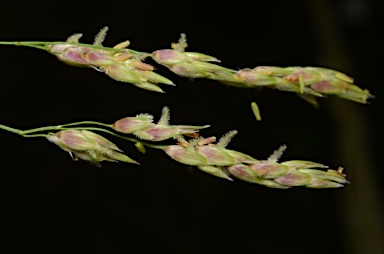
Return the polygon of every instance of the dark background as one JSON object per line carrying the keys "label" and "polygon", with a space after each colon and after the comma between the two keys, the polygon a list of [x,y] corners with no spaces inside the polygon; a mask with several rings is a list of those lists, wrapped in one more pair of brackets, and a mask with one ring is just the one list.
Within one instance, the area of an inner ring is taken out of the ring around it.
{"label": "dark background", "polygon": [[[191,81],[177,76],[159,65],[157,71],[173,80],[178,87],[161,86],[167,94],[160,94],[138,89],[132,85],[116,82],[93,70],[70,67],[56,60],[54,56],[35,49],[9,46],[0,46],[1,61],[0,120],[2,124],[22,129],[83,120],[95,120],[110,123],[125,116],[147,113],[160,117],[161,108],[166,105],[171,108],[171,121],[175,124],[211,124],[210,128],[201,132],[203,136],[220,136],[233,129],[240,131],[229,147],[263,159],[284,143],[289,147],[282,160],[301,159],[319,162],[334,167],[344,166],[351,184],[342,189],[318,190],[299,188],[276,190],[239,181],[230,182],[216,178],[172,161],[160,151],[148,149],[145,156],[136,151],[133,144],[109,137],[131,157],[139,161],[141,165],[104,163],[102,168],[72,161],[68,154],[43,139],[26,139],[4,131],[0,132],[2,185],[1,200],[3,240],[1,253],[141,253],[145,252],[170,253],[384,253],[384,235],[382,211],[382,127],[383,92],[382,79],[382,19],[383,8],[379,1],[368,0],[306,1],[134,1],[93,2],[67,1],[41,3],[16,1],[0,4],[0,41],[59,41],[78,31],[85,34],[81,42],[92,43],[94,35],[105,25],[111,27],[104,45],[111,46],[129,38],[132,49],[149,52],[168,47],[183,32],[187,34],[189,49],[221,58],[223,66],[236,69],[261,65],[290,66],[322,66],[339,70],[353,76],[360,87],[369,89],[376,97],[368,106],[332,97],[322,100],[318,110],[293,94],[270,90],[255,90],[227,87],[214,81],[202,80]],[[250,108],[251,101],[258,101],[263,120],[256,122]]]}

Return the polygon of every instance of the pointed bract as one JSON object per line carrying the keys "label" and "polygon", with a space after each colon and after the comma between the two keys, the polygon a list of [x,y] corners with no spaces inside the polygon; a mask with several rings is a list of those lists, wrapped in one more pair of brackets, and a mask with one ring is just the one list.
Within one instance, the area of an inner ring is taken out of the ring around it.
{"label": "pointed bract", "polygon": [[221,168],[213,166],[200,166],[197,168],[209,174],[222,178],[232,181],[233,181]]}

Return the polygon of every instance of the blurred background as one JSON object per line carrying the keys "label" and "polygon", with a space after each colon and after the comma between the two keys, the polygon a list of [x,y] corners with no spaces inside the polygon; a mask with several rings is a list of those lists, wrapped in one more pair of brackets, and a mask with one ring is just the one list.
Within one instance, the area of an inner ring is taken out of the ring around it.
{"label": "blurred background", "polygon": [[[205,53],[221,59],[223,66],[237,69],[261,65],[282,66],[320,66],[339,70],[354,77],[358,85],[376,96],[368,106],[333,97],[320,100],[320,108],[316,109],[294,94],[265,89],[259,90],[228,87],[214,81],[182,79],[159,65],[157,71],[175,82],[177,87],[161,86],[167,94],[159,94],[114,81],[94,70],[71,67],[59,62],[54,56],[36,49],[1,45],[1,78],[0,123],[22,129],[85,120],[93,120],[111,123],[120,118],[148,112],[159,118],[163,105],[171,108],[171,123],[199,125],[210,124],[210,128],[201,132],[203,136],[220,136],[233,129],[240,131],[229,147],[263,160],[282,144],[289,146],[281,160],[302,159],[322,163],[334,168],[343,166],[351,184],[342,189],[318,190],[299,188],[276,190],[239,181],[230,182],[216,178],[173,161],[160,151],[148,149],[145,155],[139,153],[131,143],[108,137],[133,158],[140,162],[142,166],[106,163],[100,168],[72,161],[69,155],[44,139],[27,139],[1,130],[2,211],[3,253],[142,253],[151,251],[161,253],[320,253],[384,253],[382,162],[382,132],[383,88],[381,84],[382,62],[383,3],[371,0],[244,1],[133,1],[113,1],[101,3],[61,2],[37,3],[33,1],[8,1],[0,4],[0,41],[60,41],[75,33],[85,33],[81,42],[92,43],[95,35],[104,25],[111,28],[104,45],[112,46],[126,39],[130,40],[132,49],[149,52],[170,47],[170,43],[178,40],[180,33],[186,33],[190,51]],[[256,122],[249,105],[255,100],[261,109],[262,121]]]}

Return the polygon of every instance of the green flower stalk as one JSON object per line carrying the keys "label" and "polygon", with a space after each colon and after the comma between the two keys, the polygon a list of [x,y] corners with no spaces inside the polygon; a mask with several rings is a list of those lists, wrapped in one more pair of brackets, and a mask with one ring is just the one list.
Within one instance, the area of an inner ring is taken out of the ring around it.
{"label": "green flower stalk", "polygon": [[178,145],[172,145],[164,148],[165,153],[173,159],[181,163],[198,167],[198,169],[215,176],[231,180],[230,175],[247,182],[263,185],[272,188],[285,189],[296,186],[301,186],[309,188],[337,188],[341,187],[348,182],[342,172],[342,168],[335,170],[322,171],[318,169],[328,168],[321,164],[308,161],[290,161],[278,163],[278,159],[287,147],[283,146],[273,154],[272,154],[268,160],[257,160],[248,155],[224,148],[228,145],[230,139],[238,132],[232,131],[223,137],[217,144],[213,144],[217,138],[213,137],[205,139],[201,138],[190,141],[181,140]]}

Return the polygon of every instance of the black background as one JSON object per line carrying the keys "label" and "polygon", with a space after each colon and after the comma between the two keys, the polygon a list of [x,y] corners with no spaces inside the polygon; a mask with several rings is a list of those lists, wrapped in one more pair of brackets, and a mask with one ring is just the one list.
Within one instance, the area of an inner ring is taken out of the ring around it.
{"label": "black background", "polygon": [[[145,155],[140,154],[131,143],[108,137],[142,165],[104,163],[102,168],[72,161],[67,154],[43,139],[26,139],[4,131],[0,132],[1,148],[2,209],[3,253],[142,253],[146,252],[173,253],[384,253],[382,205],[382,130],[382,38],[382,4],[374,0],[300,1],[135,1],[78,2],[54,1],[43,3],[16,1],[0,4],[0,41],[59,41],[78,31],[85,34],[81,42],[92,43],[94,35],[104,26],[109,26],[110,30],[104,45],[111,46],[129,38],[132,49],[149,52],[169,47],[171,42],[177,41],[180,33],[186,33],[190,51],[205,53],[221,58],[223,66],[237,69],[261,65],[284,66],[322,66],[339,70],[353,76],[360,87],[369,89],[376,97],[368,106],[332,97],[322,100],[318,110],[293,94],[264,89],[256,90],[227,87],[214,81],[182,79],[161,66],[157,66],[157,71],[173,80],[178,87],[162,86],[166,95],[138,89],[132,85],[116,82],[93,70],[72,67],[59,62],[54,56],[32,48],[1,46],[1,93],[0,107],[1,123],[21,129],[85,120],[109,122],[139,113],[150,113],[159,118],[162,106],[168,105],[171,110],[171,122],[175,124],[211,124],[210,128],[201,132],[202,136],[220,135],[236,128],[239,132],[229,147],[263,159],[282,144],[289,146],[282,160],[301,159],[319,162],[333,167],[344,166],[351,184],[342,189],[330,190],[315,190],[300,188],[277,190],[238,181],[230,182],[216,178],[172,161],[160,151],[149,149]],[[250,107],[252,101],[258,101],[263,120],[256,123]]]}

